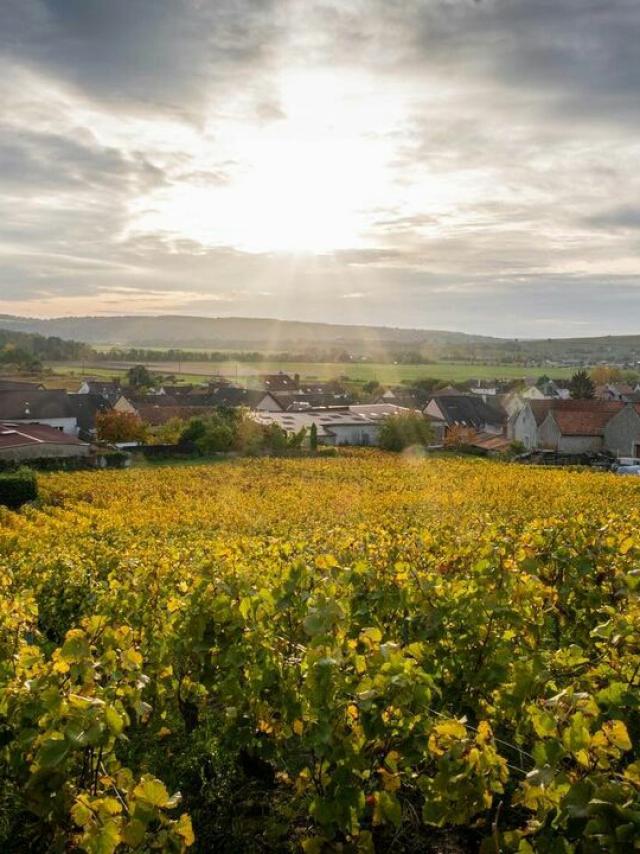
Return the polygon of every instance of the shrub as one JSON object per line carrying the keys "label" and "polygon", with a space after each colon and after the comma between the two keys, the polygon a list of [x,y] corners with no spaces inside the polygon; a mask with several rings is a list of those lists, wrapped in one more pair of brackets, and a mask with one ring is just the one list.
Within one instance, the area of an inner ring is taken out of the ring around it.
{"label": "shrub", "polygon": [[34,472],[30,469],[22,468],[15,472],[0,474],[0,504],[4,505],[12,509],[16,509],[29,501],[35,500],[38,495],[37,480]]}
{"label": "shrub", "polygon": [[384,421],[379,434],[379,444],[382,449],[392,451],[401,451],[408,447],[415,445],[428,445],[433,439],[433,430],[429,422],[421,414],[409,412],[404,414],[390,416]]}

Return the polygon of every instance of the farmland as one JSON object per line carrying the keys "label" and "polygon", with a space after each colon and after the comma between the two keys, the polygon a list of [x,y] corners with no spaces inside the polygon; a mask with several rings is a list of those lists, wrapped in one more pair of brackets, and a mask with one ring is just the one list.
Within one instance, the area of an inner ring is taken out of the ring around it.
{"label": "farmland", "polygon": [[452,851],[629,852],[640,835],[640,483],[611,475],[534,469],[468,459],[407,459],[371,451],[320,459],[243,460],[212,466],[40,475],[40,502],[17,513],[0,510],[0,843],[2,851],[82,850],[94,853],[139,850],[359,852],[437,850],[443,839]]}
{"label": "farmland", "polygon": [[[331,363],[268,361],[247,363],[230,361],[218,362],[209,361],[195,362],[151,362],[147,363],[150,370],[175,375],[188,382],[197,382],[214,375],[222,375],[252,385],[256,383],[258,375],[282,371],[293,375],[297,373],[304,379],[330,380],[345,376],[356,383],[376,380],[384,385],[430,377],[449,382],[462,382],[469,379],[515,379],[530,375],[537,377],[544,374],[556,379],[569,378],[572,372],[571,368],[530,368],[517,365],[440,362],[420,364],[400,364],[363,362],[351,363]],[[79,377],[89,373],[96,376],[106,376],[122,374],[134,363],[112,363],[98,362],[94,364],[84,363],[52,363],[51,367],[59,376],[74,372]]]}

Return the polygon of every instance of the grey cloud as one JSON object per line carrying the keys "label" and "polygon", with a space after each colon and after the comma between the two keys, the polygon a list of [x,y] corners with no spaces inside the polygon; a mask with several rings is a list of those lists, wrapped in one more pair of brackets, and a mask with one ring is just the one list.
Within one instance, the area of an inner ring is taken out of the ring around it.
{"label": "grey cloud", "polygon": [[634,206],[622,206],[599,212],[585,219],[585,223],[589,226],[597,228],[616,230],[631,230],[635,231],[640,230],[640,207]]}
{"label": "grey cloud", "polygon": [[1,46],[15,61],[41,69],[112,105],[136,105],[188,115],[199,108],[210,94],[213,84],[232,79],[237,87],[258,66],[266,61],[278,37],[278,28],[272,15],[273,0],[108,0],[4,0]]}
{"label": "grey cloud", "polygon": [[495,91],[495,109],[510,89],[533,113],[546,110],[588,118],[596,113],[619,122],[640,121],[640,64],[637,58],[637,46],[640,41],[640,8],[635,0],[357,0],[349,3],[319,2],[314,7],[315,20],[326,36],[315,40],[316,56],[325,52],[345,64],[363,64],[391,74],[412,73],[422,78],[425,87],[438,85],[439,79],[458,82],[473,92],[481,80],[494,79],[503,87],[503,92]]}
{"label": "grey cloud", "polygon": [[60,134],[37,132],[0,123],[0,182],[6,190],[14,186],[22,195],[26,188],[49,192],[53,190],[80,192],[92,190],[119,187],[134,193],[164,182],[165,178],[162,170],[150,163],[142,154],[126,155],[114,148],[101,146],[85,131],[78,130],[75,139]]}

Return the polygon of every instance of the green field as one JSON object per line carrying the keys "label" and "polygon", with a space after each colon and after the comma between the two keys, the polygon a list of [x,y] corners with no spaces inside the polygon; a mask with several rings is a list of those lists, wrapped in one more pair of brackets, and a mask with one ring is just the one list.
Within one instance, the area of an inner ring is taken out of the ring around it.
{"label": "green field", "polygon": [[[440,363],[400,365],[385,363],[340,363],[274,362],[246,363],[229,361],[219,362],[197,362],[155,362],[147,363],[150,369],[165,374],[174,374],[187,382],[199,382],[205,377],[221,375],[253,385],[260,374],[282,371],[292,374],[298,373],[302,378],[324,380],[345,377],[352,381],[361,382],[376,380],[383,384],[393,384],[428,377],[432,377],[451,382],[459,382],[473,378],[484,379],[514,379],[526,376],[538,376],[545,374],[558,379],[570,377],[572,368],[527,368],[516,365],[494,365],[444,362]],[[84,367],[79,363],[52,363],[51,367],[57,374],[73,374],[79,377],[86,375],[106,377],[122,374],[131,363],[85,363]]]}

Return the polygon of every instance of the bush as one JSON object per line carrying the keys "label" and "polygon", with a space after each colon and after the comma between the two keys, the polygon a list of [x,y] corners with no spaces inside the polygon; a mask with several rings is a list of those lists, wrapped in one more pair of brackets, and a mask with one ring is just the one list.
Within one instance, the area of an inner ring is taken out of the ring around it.
{"label": "bush", "polygon": [[34,500],[38,497],[38,488],[35,474],[32,470],[23,468],[13,473],[8,473],[0,474],[0,504],[4,505],[12,509],[16,509],[28,502]]}
{"label": "bush", "polygon": [[[92,457],[75,457],[41,457],[29,459],[28,464],[29,468],[38,471],[69,471],[84,470],[93,468]],[[15,472],[24,466],[24,461],[18,460],[0,460],[0,472]]]}
{"label": "bush", "polygon": [[214,422],[207,425],[204,435],[197,439],[195,443],[199,450],[204,455],[231,450],[234,439],[234,435],[232,430],[227,424]]}
{"label": "bush", "polygon": [[390,416],[384,421],[379,434],[379,444],[382,449],[390,451],[401,451],[408,447],[416,445],[426,446],[434,439],[433,430],[429,422],[419,413],[409,413]]}
{"label": "bush", "polygon": [[127,462],[130,458],[129,454],[123,451],[115,451],[102,454],[100,458],[103,460],[106,468],[124,468]]}

